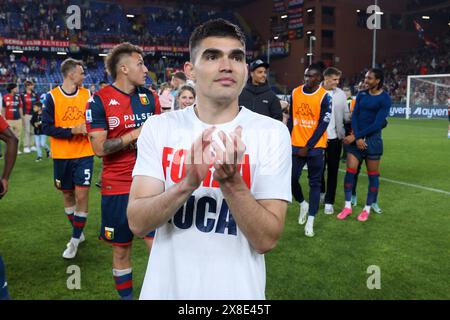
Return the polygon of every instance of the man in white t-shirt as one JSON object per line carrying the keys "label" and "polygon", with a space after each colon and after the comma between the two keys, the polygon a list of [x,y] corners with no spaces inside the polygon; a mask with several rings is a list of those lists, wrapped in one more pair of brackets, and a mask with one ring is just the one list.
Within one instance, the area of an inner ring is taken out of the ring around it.
{"label": "man in white t-shirt", "polygon": [[264,254],[274,248],[282,232],[288,204],[291,200],[291,156],[290,135],[283,123],[255,113],[238,104],[238,97],[245,84],[248,71],[245,59],[245,36],[238,27],[223,19],[209,21],[195,29],[190,39],[190,61],[185,63],[185,72],[196,81],[197,104],[181,110],[149,118],[145,123],[138,141],[138,155],[134,171],[128,207],[129,228],[137,235],[144,235],[150,230],[157,229],[141,293],[140,299],[264,299],[266,276]]}
{"label": "man in white t-shirt", "polygon": [[[325,157],[324,166],[322,174],[321,191],[320,200],[325,203],[324,214],[333,214],[334,210],[333,205],[334,205],[337,185],[338,173],[342,148],[342,141],[345,137],[344,120],[344,114],[347,107],[347,98],[344,92],[338,86],[342,73],[340,70],[334,67],[329,67],[323,71],[324,80],[321,85],[326,89],[332,100],[331,116],[329,124],[327,128],[327,147],[325,150]],[[327,171],[327,176],[325,180],[325,171]]]}

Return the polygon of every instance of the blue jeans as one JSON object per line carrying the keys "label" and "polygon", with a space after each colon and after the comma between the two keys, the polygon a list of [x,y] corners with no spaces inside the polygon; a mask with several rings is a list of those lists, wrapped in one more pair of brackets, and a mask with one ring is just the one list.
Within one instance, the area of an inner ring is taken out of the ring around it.
{"label": "blue jeans", "polygon": [[47,136],[45,135],[34,135],[35,142],[37,155],[38,157],[42,157],[42,152],[41,147],[45,148],[46,151],[50,149],[49,148],[47,144]]}

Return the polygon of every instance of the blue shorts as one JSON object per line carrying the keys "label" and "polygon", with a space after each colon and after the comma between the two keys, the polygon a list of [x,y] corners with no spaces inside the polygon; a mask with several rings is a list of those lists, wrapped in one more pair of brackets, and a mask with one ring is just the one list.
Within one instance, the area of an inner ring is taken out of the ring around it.
{"label": "blue shorts", "polygon": [[[129,194],[123,194],[121,195],[102,195],[101,200],[101,209],[102,215],[101,228],[99,238],[116,246],[126,246],[130,245],[133,239],[133,234],[129,227],[127,216],[127,209]],[[144,237],[152,239],[155,235],[155,231],[152,231]]]}
{"label": "blue shorts", "polygon": [[355,142],[349,145],[344,145],[345,150],[355,156],[360,162],[365,159],[372,160],[380,160],[383,153],[383,143],[381,135],[381,132],[379,132],[367,137],[366,137],[365,141],[367,145],[367,149],[363,150],[358,149]]}
{"label": "blue shorts", "polygon": [[91,180],[93,171],[93,156],[86,157],[71,159],[54,159],[54,183],[56,188],[61,191],[66,192],[73,191],[75,188],[75,186],[89,188],[91,184]]}

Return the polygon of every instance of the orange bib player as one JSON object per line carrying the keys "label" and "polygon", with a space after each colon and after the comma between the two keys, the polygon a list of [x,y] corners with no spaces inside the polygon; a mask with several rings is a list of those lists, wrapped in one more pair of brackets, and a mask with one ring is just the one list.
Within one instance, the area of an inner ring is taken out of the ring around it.
{"label": "orange bib player", "polygon": [[64,61],[61,66],[64,79],[63,85],[53,88],[47,95],[45,99],[45,107],[43,111],[42,127],[44,134],[50,136],[50,145],[51,153],[54,163],[54,182],[57,189],[63,191],[65,212],[71,223],[73,228],[72,236],[62,256],[67,259],[73,259],[77,252],[78,244],[84,240],[83,230],[86,223],[88,208],[88,197],[93,169],[93,150],[87,136],[85,120],[85,109],[90,97],[90,92],[81,86],[84,76],[84,72],[82,62],[69,58]]}
{"label": "orange bib player", "polygon": [[[85,124],[85,108],[90,96],[89,90],[82,88],[78,88],[75,92],[70,94],[66,92],[59,86],[49,92],[45,100],[45,109],[43,119],[44,132],[50,136],[50,145],[51,153],[54,163],[55,184],[56,188],[64,192],[69,192],[74,190],[75,186],[85,188],[90,186],[94,153],[88,138],[85,134],[74,135],[71,129]],[[74,166],[74,172],[68,168]],[[80,162],[84,163],[84,165],[75,164]]]}
{"label": "orange bib player", "polygon": [[[291,96],[291,115],[288,123],[288,127],[291,132],[292,152],[292,178],[291,182],[292,192],[295,198],[300,204],[299,224],[305,224],[305,235],[309,237],[314,237],[313,225],[315,216],[319,208],[320,193],[322,173],[324,162],[324,150],[327,146],[327,135],[326,130],[330,121],[331,113],[331,99],[326,90],[320,86],[322,78],[321,70],[319,66],[312,65],[304,71],[305,84],[294,89]],[[309,198],[309,203],[305,201],[299,181],[303,168],[306,163],[308,167],[308,176],[310,189]]]}

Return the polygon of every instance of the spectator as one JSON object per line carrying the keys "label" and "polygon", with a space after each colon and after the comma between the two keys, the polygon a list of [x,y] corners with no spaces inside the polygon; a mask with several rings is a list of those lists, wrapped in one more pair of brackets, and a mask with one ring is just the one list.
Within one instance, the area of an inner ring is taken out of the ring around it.
{"label": "spectator", "polygon": [[176,97],[177,97],[179,88],[184,85],[186,84],[187,78],[184,72],[180,71],[176,72],[172,76],[170,84],[172,88],[172,92],[171,93],[173,97],[174,104],[172,108],[172,110],[178,110],[179,108]]}
{"label": "spectator", "polygon": [[195,102],[196,96],[195,89],[191,86],[187,85],[183,85],[178,91],[177,98],[177,104],[179,107],[179,109],[183,109],[194,104]]}
{"label": "spectator", "polygon": [[239,105],[242,105],[255,112],[272,118],[281,121],[283,120],[283,116],[280,101],[273,91],[272,91],[267,82],[267,69],[269,68],[269,64],[260,60],[256,60],[250,64],[250,78],[239,97]]}

